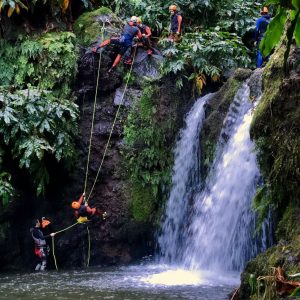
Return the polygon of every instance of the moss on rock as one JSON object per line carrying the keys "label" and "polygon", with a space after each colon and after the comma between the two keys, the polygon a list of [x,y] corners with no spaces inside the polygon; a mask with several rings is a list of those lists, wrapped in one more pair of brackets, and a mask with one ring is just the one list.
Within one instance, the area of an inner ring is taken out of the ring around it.
{"label": "moss on rock", "polygon": [[105,30],[103,31],[104,39],[108,38],[113,35],[118,35],[122,26],[122,21],[114,14],[112,12],[109,8],[104,7],[100,7],[99,9],[89,12],[82,14],[76,21],[74,25],[74,33],[76,34],[79,44],[86,46],[90,45],[94,41],[102,35],[103,25]]}

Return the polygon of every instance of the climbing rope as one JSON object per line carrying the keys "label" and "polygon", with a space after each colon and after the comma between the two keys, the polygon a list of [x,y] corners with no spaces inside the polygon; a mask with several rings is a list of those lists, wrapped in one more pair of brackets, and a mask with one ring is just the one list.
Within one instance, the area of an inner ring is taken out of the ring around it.
{"label": "climbing rope", "polygon": [[[88,220],[89,219],[80,217],[80,218],[77,219],[77,222],[63,229],[56,232],[54,233],[56,234],[61,233],[70,229],[75,226],[79,224],[82,224],[88,222]],[[58,271],[57,260],[56,261],[55,250],[55,240],[53,235],[52,237],[52,253],[55,265],[56,270]],[[87,226],[88,234],[89,247],[88,250],[88,262],[87,266],[89,265],[90,253],[90,236],[89,231]]]}
{"label": "climbing rope", "polygon": [[90,234],[89,229],[87,224],[88,243],[88,254],[87,263],[86,267],[89,267],[90,257],[91,242],[90,238]]}
{"label": "climbing rope", "polygon": [[[84,194],[86,191],[88,177],[89,167],[91,151],[92,141],[93,134],[94,128],[94,122],[95,118],[96,106],[98,91],[99,82],[100,72],[102,57],[102,51],[100,51],[99,63],[98,64],[97,78],[95,95],[94,100],[93,111],[92,118],[90,135],[88,152],[88,156],[87,160],[86,169],[85,179],[84,186]],[[103,42],[104,38],[104,34],[105,24],[103,21],[103,25],[101,31],[101,39]],[[85,200],[84,198],[84,202],[88,202]]]}
{"label": "climbing rope", "polygon": [[106,144],[105,148],[100,165],[97,172],[95,179],[90,192],[87,198],[86,202],[87,204],[89,200],[94,189],[99,176],[101,170],[103,165],[104,160],[106,156],[110,141],[112,136],[113,130],[115,126],[119,113],[119,112],[124,100],[125,94],[127,90],[133,67],[133,66],[135,59],[137,48],[136,46],[135,49],[132,62],[127,80],[121,99],[120,103],[119,103],[117,111],[111,128],[108,140]]}

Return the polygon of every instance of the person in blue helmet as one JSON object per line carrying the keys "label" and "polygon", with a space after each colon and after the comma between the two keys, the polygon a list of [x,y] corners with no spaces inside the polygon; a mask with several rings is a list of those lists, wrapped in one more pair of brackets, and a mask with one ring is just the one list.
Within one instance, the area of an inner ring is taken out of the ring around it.
{"label": "person in blue helmet", "polygon": [[[126,52],[128,48],[132,47],[133,42],[135,38],[142,39],[142,34],[139,29],[137,25],[137,18],[136,16],[132,16],[130,20],[125,26],[121,35],[122,36],[116,37],[112,37],[109,39],[102,42],[98,47],[95,47],[91,50],[96,53],[99,48],[102,48],[110,44],[113,44],[118,46],[119,50],[117,56],[114,61],[112,66],[109,70],[108,72],[112,71],[120,62],[122,57]],[[127,64],[131,64],[132,62],[132,58],[129,58],[126,62]]]}
{"label": "person in blue helmet", "polygon": [[265,33],[269,24],[271,18],[269,14],[268,13],[268,9],[267,7],[263,7],[260,12],[261,16],[256,22],[255,36],[255,40],[257,48],[257,68],[261,68],[265,60],[259,48],[261,40],[262,40]]}

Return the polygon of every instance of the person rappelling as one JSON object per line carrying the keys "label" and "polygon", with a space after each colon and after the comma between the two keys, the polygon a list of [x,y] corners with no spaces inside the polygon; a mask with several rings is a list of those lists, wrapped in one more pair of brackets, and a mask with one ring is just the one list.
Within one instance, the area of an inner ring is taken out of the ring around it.
{"label": "person rappelling", "polygon": [[49,247],[47,244],[46,239],[51,236],[52,238],[55,234],[56,233],[51,233],[48,235],[44,235],[41,229],[45,229],[51,222],[47,219],[46,218],[42,218],[41,220],[38,219],[34,221],[34,227],[30,229],[31,234],[34,241],[34,253],[38,261],[35,267],[35,271],[45,271],[47,266],[47,258],[49,251]]}
{"label": "person rappelling", "polygon": [[74,215],[76,218],[77,219],[82,218],[86,218],[87,221],[91,219],[94,216],[101,216],[103,220],[107,218],[107,214],[108,213],[104,212],[98,208],[92,208],[87,204],[89,203],[84,203],[85,195],[85,193],[83,193],[79,199],[75,201],[72,202],[71,207],[72,207],[74,211]]}
{"label": "person rappelling", "polygon": [[[110,72],[119,64],[121,60],[123,55],[127,52],[127,50],[133,46],[134,40],[135,38],[140,39],[143,37],[137,25],[137,18],[136,16],[132,16],[131,18],[124,27],[122,34],[118,37],[111,37],[111,38],[104,41],[98,46],[95,47],[91,50],[95,53],[97,53],[98,49],[101,48],[100,49],[110,44],[113,44],[118,46],[118,53],[114,61],[112,67],[107,71]],[[130,56],[125,62],[127,64],[132,64],[132,50]]]}
{"label": "person rappelling", "polygon": [[177,10],[177,6],[176,5],[173,5],[169,6],[169,11],[171,15],[170,26],[169,35],[168,39],[171,41],[176,42],[180,42],[182,29],[182,17],[181,13]]}
{"label": "person rappelling", "polygon": [[152,33],[150,27],[142,23],[142,21],[140,17],[137,17],[137,25],[142,34],[142,38],[141,41],[142,45],[146,48],[148,56],[153,54],[153,49],[152,45],[151,40]]}

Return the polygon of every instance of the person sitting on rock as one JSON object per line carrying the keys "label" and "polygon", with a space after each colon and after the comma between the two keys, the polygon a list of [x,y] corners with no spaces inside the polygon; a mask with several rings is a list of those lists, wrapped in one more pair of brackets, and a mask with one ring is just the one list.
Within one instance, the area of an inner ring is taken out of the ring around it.
{"label": "person sitting on rock", "polygon": [[[113,44],[118,46],[119,48],[117,56],[114,61],[112,66],[109,70],[108,72],[112,72],[110,71],[117,66],[120,62],[122,57],[132,45],[135,38],[142,39],[142,35],[138,27],[137,26],[137,18],[136,16],[132,16],[129,22],[126,24],[120,37],[112,37],[109,39],[102,42],[98,47],[95,47],[91,50],[96,53],[99,48],[102,48],[110,44]],[[132,63],[132,59],[131,57],[124,63],[130,64]]]}
{"label": "person sitting on rock", "polygon": [[83,193],[79,199],[80,200],[74,201],[73,201],[71,205],[74,210],[74,214],[77,219],[81,217],[85,218],[85,217],[89,219],[90,218],[97,215],[100,216],[102,216],[103,220],[107,217],[107,213],[102,211],[98,208],[92,208],[86,203],[84,204],[83,202],[85,197],[85,193]]}
{"label": "person sitting on rock", "polygon": [[41,221],[38,219],[34,221],[34,227],[30,229],[31,234],[35,244],[34,253],[38,260],[37,264],[35,268],[35,271],[45,271],[46,269],[47,264],[48,248],[47,244],[46,239],[47,238],[51,236],[53,237],[56,233],[51,233],[48,235],[44,235],[41,229],[44,228],[50,224],[50,221],[45,219],[43,217]]}
{"label": "person sitting on rock", "polygon": [[141,39],[143,46],[147,49],[147,53],[148,55],[152,55],[153,53],[153,48],[151,44],[151,40],[150,40],[152,33],[150,27],[142,23],[142,21],[140,17],[137,17],[137,25],[140,30],[142,34],[142,41]]}

